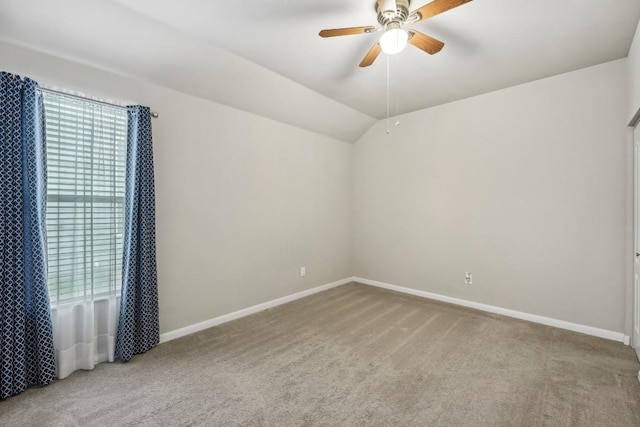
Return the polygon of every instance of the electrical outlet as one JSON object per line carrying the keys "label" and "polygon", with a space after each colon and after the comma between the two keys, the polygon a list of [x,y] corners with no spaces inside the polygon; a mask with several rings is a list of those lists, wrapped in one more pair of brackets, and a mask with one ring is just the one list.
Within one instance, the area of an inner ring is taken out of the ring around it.
{"label": "electrical outlet", "polygon": [[472,274],[470,272],[466,272],[465,275],[465,284],[467,285],[471,285],[472,283]]}
{"label": "electrical outlet", "polygon": [[300,272],[300,276],[302,277],[306,276],[306,267],[301,267]]}

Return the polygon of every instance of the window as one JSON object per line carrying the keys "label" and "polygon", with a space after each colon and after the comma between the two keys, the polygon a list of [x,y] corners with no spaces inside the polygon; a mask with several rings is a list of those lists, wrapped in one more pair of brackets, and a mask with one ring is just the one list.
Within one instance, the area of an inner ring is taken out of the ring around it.
{"label": "window", "polygon": [[127,117],[125,109],[43,90],[46,126],[47,173],[47,216],[48,276],[51,301],[54,305],[105,297],[119,293],[121,281],[123,238]]}

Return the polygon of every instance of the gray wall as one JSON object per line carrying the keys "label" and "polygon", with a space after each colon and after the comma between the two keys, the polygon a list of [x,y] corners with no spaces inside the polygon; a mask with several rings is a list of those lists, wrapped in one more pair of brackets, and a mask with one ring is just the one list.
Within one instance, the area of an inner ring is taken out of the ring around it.
{"label": "gray wall", "polygon": [[[355,146],[207,101],[0,42],[1,68],[33,77],[43,83],[113,99],[149,105],[162,115],[154,124],[157,188],[158,259],[162,333],[353,275],[620,332],[627,332],[624,322],[629,275],[631,159],[625,126],[628,120],[627,60],[621,60],[402,116],[400,126],[385,134],[385,120],[378,122]],[[472,287],[462,283],[465,270],[475,275]],[[299,267],[307,266],[307,277],[299,278]]]}
{"label": "gray wall", "polygon": [[[628,102],[627,120],[630,125],[636,115],[640,110],[640,31],[638,31],[640,24],[638,24],[629,52],[627,60],[627,72],[629,93]],[[638,301],[638,295],[635,295],[633,274],[634,264],[634,257],[630,255],[628,268],[631,279],[627,291],[627,301]],[[633,305],[631,304],[626,306],[626,322],[627,328],[631,333],[633,330]],[[635,208],[634,189],[635,182],[633,182],[629,189],[631,196],[629,211],[633,212]],[[630,128],[629,135],[629,146],[632,146],[634,137],[632,128]],[[635,242],[631,240],[629,252],[632,254],[636,252]],[[632,344],[636,349],[640,358],[640,342],[633,342]],[[630,221],[629,228],[629,234],[634,233],[633,221]],[[633,156],[634,152],[630,150],[629,156]],[[634,133],[638,135],[639,131],[637,128]],[[640,310],[640,303],[637,308]]]}
{"label": "gray wall", "polygon": [[[173,91],[135,81],[15,46],[0,43],[0,68],[34,78],[40,82],[99,96],[149,105],[161,115],[153,122],[157,208],[157,241],[161,332],[166,332],[290,294],[351,276],[351,256],[350,213],[352,145],[291,126]],[[300,277],[300,266],[307,266],[307,277]]]}
{"label": "gray wall", "polygon": [[[625,294],[628,280],[629,166],[627,131],[626,59],[605,64],[401,116],[400,125],[387,136],[383,119],[356,143],[354,155],[354,272],[356,276],[620,332],[625,329]],[[473,285],[464,285],[465,271],[473,273]]]}

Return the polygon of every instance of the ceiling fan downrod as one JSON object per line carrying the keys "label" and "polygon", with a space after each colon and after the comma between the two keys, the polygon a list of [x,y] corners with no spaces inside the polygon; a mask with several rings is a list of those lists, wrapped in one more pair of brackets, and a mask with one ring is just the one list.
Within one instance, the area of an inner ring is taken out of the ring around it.
{"label": "ceiling fan downrod", "polygon": [[395,23],[401,24],[408,20],[409,14],[410,0],[390,0],[392,1],[383,0],[376,3],[377,20],[382,27],[386,27],[389,23]]}

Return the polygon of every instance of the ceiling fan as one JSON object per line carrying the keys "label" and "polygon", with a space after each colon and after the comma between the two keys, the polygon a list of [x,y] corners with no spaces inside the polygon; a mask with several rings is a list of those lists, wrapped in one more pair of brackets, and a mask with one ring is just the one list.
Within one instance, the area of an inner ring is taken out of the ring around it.
{"label": "ceiling fan", "polygon": [[364,67],[370,66],[375,60],[381,51],[391,55],[403,50],[407,43],[412,45],[430,54],[435,54],[443,48],[444,43],[438,40],[412,29],[408,30],[401,29],[403,25],[416,23],[439,14],[473,0],[435,0],[413,11],[409,12],[410,0],[377,0],[376,5],[377,19],[380,26],[366,26],[323,30],[318,34],[322,37],[329,37],[377,32],[384,30],[384,34],[380,38],[364,57],[359,66]]}

